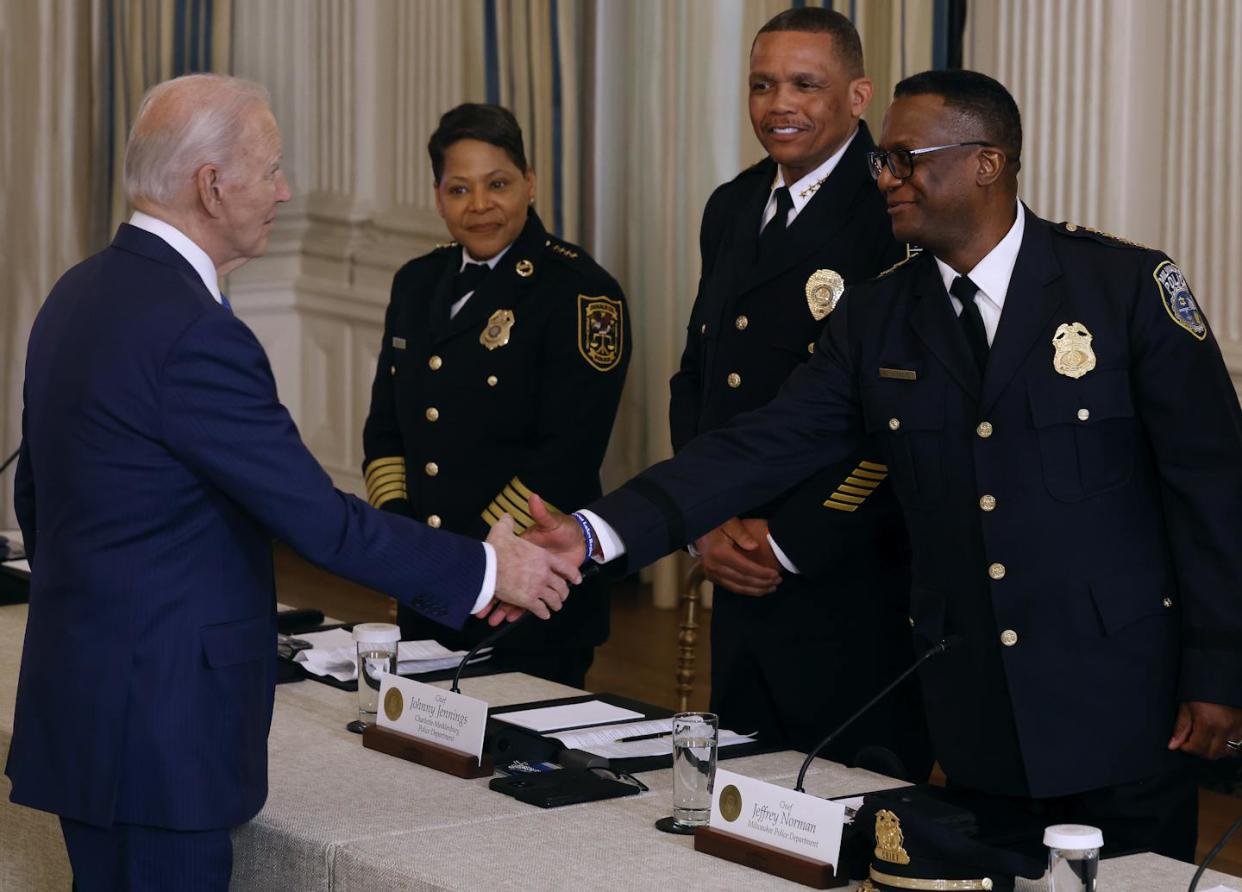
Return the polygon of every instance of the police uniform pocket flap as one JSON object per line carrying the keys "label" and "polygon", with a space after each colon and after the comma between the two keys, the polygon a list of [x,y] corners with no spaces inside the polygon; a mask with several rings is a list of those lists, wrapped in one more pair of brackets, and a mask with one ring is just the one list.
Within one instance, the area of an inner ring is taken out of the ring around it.
{"label": "police uniform pocket flap", "polygon": [[271,616],[261,616],[244,620],[214,625],[202,628],[200,634],[204,654],[207,664],[213,668],[220,668],[260,659],[274,653],[275,635]]}
{"label": "police uniform pocket flap", "polygon": [[1092,598],[1105,635],[1113,635],[1141,620],[1156,615],[1172,615],[1176,600],[1171,586],[1158,584],[1148,578],[1120,576],[1091,582],[1090,589]]}
{"label": "police uniform pocket flap", "polygon": [[1097,369],[1076,380],[1065,377],[1057,377],[1032,383],[1029,389],[1030,403],[1034,425],[1039,428],[1065,424],[1090,425],[1107,420],[1134,417],[1134,411],[1128,371],[1124,369]]}
{"label": "police uniform pocket flap", "polygon": [[943,383],[925,382],[886,378],[869,382],[861,389],[865,424],[868,433],[887,432],[899,434],[911,431],[942,431],[945,425],[945,393]]}

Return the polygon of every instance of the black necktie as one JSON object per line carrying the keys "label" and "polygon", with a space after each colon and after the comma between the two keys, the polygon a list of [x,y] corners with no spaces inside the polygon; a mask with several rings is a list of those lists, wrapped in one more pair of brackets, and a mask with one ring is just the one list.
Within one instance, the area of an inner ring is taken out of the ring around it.
{"label": "black necktie", "polygon": [[776,204],[776,212],[763,229],[760,236],[759,255],[761,260],[771,257],[786,231],[789,211],[793,208],[792,197],[787,187],[782,186],[775,190]]}
{"label": "black necktie", "polygon": [[491,268],[485,264],[467,262],[466,266],[454,276],[453,287],[454,303],[466,295],[476,290]]}
{"label": "black necktie", "polygon": [[950,293],[962,303],[962,311],[958,317],[966,339],[981,375],[985,369],[989,350],[985,327],[976,300],[979,288],[966,276],[958,276],[950,286]]}

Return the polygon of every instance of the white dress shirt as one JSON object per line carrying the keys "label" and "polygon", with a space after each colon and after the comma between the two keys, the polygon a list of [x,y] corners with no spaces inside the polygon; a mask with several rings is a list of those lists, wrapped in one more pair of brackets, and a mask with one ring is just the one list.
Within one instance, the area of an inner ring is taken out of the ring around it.
{"label": "white dress shirt", "polygon": [[[1025,210],[1022,202],[1018,202],[1015,222],[1001,241],[966,275],[979,288],[976,300],[983,322],[989,347],[993,342],[1024,233],[1025,219]],[[938,258],[935,258],[947,292],[953,282],[960,274]],[[949,298],[956,314],[960,315],[963,309],[961,301],[950,294]]]}
{"label": "white dress shirt", "polygon": [[[216,268],[206,252],[177,228],[153,216],[136,211],[129,221],[130,225],[155,235],[164,241],[187,261],[195,270],[217,303],[223,304]],[[475,614],[488,605],[494,596],[497,576],[497,558],[494,548],[488,543],[482,542],[485,553],[485,573],[480,593],[471,612]],[[503,251],[493,259],[492,265],[501,258]]]}
{"label": "white dress shirt", "polygon": [[[827,179],[857,135],[857,129],[835,153],[815,169],[789,187],[792,200],[792,207],[787,215],[786,226],[791,225],[803,208],[811,201],[818,189],[808,192],[808,188]],[[776,190],[785,185],[782,173],[778,165],[776,178],[772,185],[768,201],[764,209],[759,227],[761,231],[776,214],[777,202],[775,195]]]}
{"label": "white dress shirt", "polygon": [[[472,263],[486,265],[493,270],[512,245],[511,243],[487,261],[477,260],[471,256],[464,246],[462,250],[462,260],[459,272],[464,271],[467,265]],[[450,318],[454,318],[472,296],[474,292],[472,289],[452,304],[450,310]]]}

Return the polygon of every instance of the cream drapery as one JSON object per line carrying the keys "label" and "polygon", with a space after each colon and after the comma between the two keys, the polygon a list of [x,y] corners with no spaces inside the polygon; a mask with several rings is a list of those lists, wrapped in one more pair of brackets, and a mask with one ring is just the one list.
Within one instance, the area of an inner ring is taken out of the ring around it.
{"label": "cream drapery", "polygon": [[[0,451],[6,456],[19,444],[22,383],[26,342],[38,307],[58,277],[70,266],[106,244],[115,226],[128,213],[119,191],[125,139],[139,100],[147,88],[161,79],[192,70],[228,70],[231,0],[42,0],[38,2],[6,2],[0,6],[0,112],[4,138],[0,151],[0,316],[5,347],[0,355],[0,383],[3,387]],[[13,525],[11,467],[0,481],[1,517],[7,527]]]}

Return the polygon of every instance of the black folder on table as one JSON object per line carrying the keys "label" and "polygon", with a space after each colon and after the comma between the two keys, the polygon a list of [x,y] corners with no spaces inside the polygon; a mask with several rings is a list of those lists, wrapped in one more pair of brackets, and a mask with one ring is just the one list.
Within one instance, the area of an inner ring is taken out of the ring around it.
{"label": "black folder on table", "polygon": [[[550,735],[578,729],[557,729],[545,734],[500,721],[496,717],[505,713],[597,701],[641,713],[643,718],[628,720],[633,722],[670,718],[676,713],[672,710],[613,694],[603,693],[508,705],[490,708],[484,745],[498,767],[515,761],[536,762],[560,762],[567,751],[563,743]],[[672,767],[672,755],[668,755],[606,760],[599,758],[599,762],[619,771],[633,773]],[[733,745],[719,750],[718,760],[761,753],[770,750],[757,742]]]}

